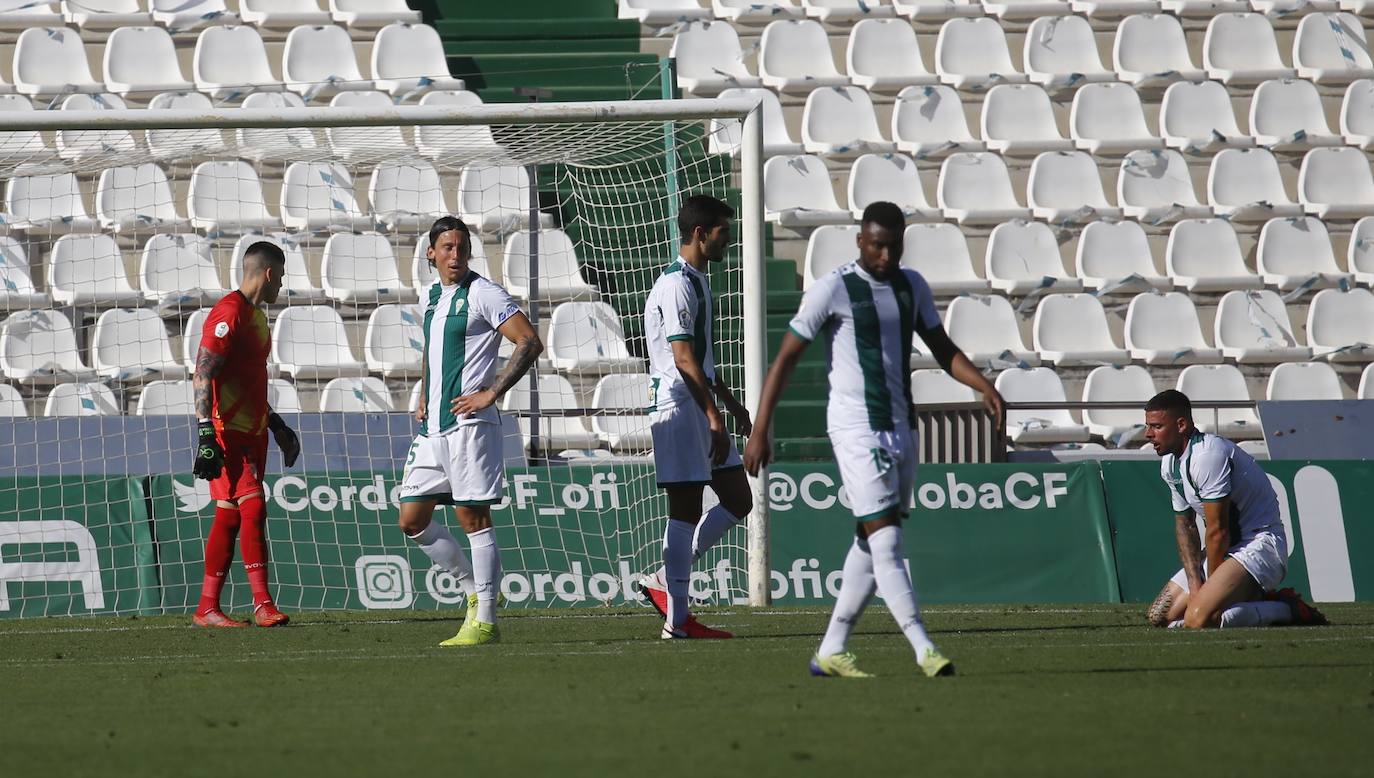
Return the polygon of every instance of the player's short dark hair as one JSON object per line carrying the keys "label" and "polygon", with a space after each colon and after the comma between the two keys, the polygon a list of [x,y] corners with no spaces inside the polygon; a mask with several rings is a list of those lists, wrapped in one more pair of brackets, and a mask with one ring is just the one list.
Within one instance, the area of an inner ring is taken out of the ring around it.
{"label": "player's short dark hair", "polygon": [[285,254],[281,246],[273,242],[262,240],[250,244],[244,253],[243,258],[244,268],[257,267],[256,263],[261,262],[263,267],[269,264],[285,265]]}
{"label": "player's short dark hair", "polygon": [[1171,389],[1158,393],[1147,402],[1144,408],[1146,412],[1161,411],[1192,421],[1192,411],[1191,402],[1187,395],[1179,391]]}
{"label": "player's short dark hair", "polygon": [[472,237],[470,227],[461,219],[452,215],[441,217],[434,222],[429,231],[428,235],[430,248],[434,247],[439,237],[446,232],[456,230],[466,235],[466,254],[465,259],[470,259],[472,250]]}
{"label": "player's short dark hair", "polygon": [[901,208],[892,202],[884,201],[875,201],[867,206],[864,210],[861,221],[861,228],[870,224],[876,224],[899,235],[903,234],[905,227],[905,216]]}
{"label": "player's short dark hair", "polygon": [[724,202],[710,195],[691,195],[684,200],[679,210],[677,218],[679,233],[684,243],[690,241],[697,227],[708,232],[722,221],[734,218],[735,210]]}

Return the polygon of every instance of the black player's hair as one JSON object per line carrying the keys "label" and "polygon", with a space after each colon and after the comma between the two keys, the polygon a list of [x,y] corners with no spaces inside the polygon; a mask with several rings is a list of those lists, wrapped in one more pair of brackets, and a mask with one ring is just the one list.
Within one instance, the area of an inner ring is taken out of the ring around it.
{"label": "black player's hair", "polygon": [[285,255],[283,249],[275,243],[270,241],[256,241],[248,246],[243,255],[244,267],[250,267],[257,260],[261,260],[265,265],[269,263],[285,265]]}
{"label": "black player's hair", "polygon": [[689,242],[697,228],[709,231],[718,225],[721,221],[733,218],[735,214],[734,209],[724,202],[708,195],[691,195],[684,200],[678,213],[677,220],[680,235],[683,243]]}
{"label": "black player's hair", "polygon": [[454,216],[443,216],[436,220],[431,227],[428,234],[430,248],[435,245],[439,236],[446,232],[456,230],[462,233],[467,237],[466,244],[466,254],[465,259],[471,259],[472,241],[471,230],[462,219]]}
{"label": "black player's hair", "polygon": [[1187,395],[1179,391],[1171,389],[1158,393],[1147,402],[1144,409],[1146,412],[1163,411],[1175,416],[1192,421],[1192,409],[1191,402]]}
{"label": "black player's hair", "polygon": [[884,201],[875,201],[867,206],[864,210],[861,221],[861,228],[870,224],[876,224],[901,236],[905,228],[905,217],[901,208],[892,202]]}

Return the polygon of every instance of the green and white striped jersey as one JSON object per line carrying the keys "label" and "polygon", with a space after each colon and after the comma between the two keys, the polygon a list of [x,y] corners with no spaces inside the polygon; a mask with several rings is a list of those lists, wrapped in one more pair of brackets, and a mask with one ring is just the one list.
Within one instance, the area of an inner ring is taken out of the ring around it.
{"label": "green and white striped jersey", "polygon": [[713,302],[708,276],[695,269],[680,256],[667,266],[655,282],[646,301],[645,321],[651,385],[650,410],[666,410],[694,402],[679,372],[673,357],[671,342],[679,340],[691,340],[694,354],[709,384],[715,383],[716,363],[714,352]]}
{"label": "green and white striped jersey", "polygon": [[810,342],[823,334],[828,344],[828,373],[830,388],[827,412],[827,430],[833,433],[853,430],[892,431],[911,425],[910,359],[913,335],[918,326],[926,330],[941,324],[929,285],[917,271],[903,268],[888,282],[880,282],[852,261],[818,280],[805,293],[798,311],[789,326],[793,334]]}
{"label": "green and white striped jersey", "polygon": [[484,423],[499,424],[499,415],[495,405],[463,419],[456,418],[451,409],[453,399],[489,388],[493,377],[501,338],[498,328],[520,310],[513,298],[499,285],[470,270],[459,283],[449,286],[436,282],[427,289],[427,301],[423,323],[424,335],[424,379],[426,383],[426,418],[420,433],[424,435],[443,435],[461,425]]}
{"label": "green and white striped jersey", "polygon": [[1161,477],[1170,488],[1173,510],[1178,515],[1191,510],[1199,516],[1205,516],[1203,504],[1230,497],[1229,530],[1231,546],[1251,540],[1256,534],[1266,531],[1284,535],[1277,495],[1265,473],[1251,456],[1232,442],[1220,436],[1198,431],[1190,438],[1182,455],[1166,454],[1161,458]]}

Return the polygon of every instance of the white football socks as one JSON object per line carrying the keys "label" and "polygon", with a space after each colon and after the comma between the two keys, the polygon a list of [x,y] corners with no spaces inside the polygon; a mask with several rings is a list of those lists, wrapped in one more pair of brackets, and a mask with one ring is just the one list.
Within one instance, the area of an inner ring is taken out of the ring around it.
{"label": "white football socks", "polygon": [[873,562],[868,543],[864,540],[856,537],[846,557],[843,568],[840,589],[828,627],[818,652],[820,656],[830,656],[845,652],[848,639],[855,625],[870,601],[876,589]]}
{"label": "white football socks", "polygon": [[496,600],[500,585],[501,569],[499,553],[493,528],[488,528],[468,535],[471,547],[476,593],[478,600],[477,620],[484,623],[495,623]]}
{"label": "white football socks", "polygon": [[922,658],[926,651],[935,648],[924,628],[913,586],[904,563],[905,559],[902,544],[902,532],[900,526],[887,526],[869,534],[867,539],[872,557],[876,585],[892,615],[909,641],[918,658]]}
{"label": "white football socks", "polygon": [[438,521],[432,521],[425,529],[414,535],[408,535],[435,564],[452,575],[458,582],[465,596],[473,594],[475,590],[472,566],[459,543],[445,525]]}
{"label": "white football socks", "polygon": [[1254,601],[1236,604],[1221,614],[1220,628],[1229,628],[1263,626],[1274,624],[1286,624],[1292,622],[1292,611],[1287,603],[1279,601]]}
{"label": "white football socks", "polygon": [[669,518],[665,532],[663,551],[664,571],[668,593],[668,623],[674,627],[682,626],[688,614],[688,590],[692,561],[692,549],[693,537],[696,527],[692,523]]}
{"label": "white football socks", "polygon": [[743,518],[737,517],[718,504],[707,511],[698,523],[693,540],[692,558],[695,563],[732,528],[741,522]]}

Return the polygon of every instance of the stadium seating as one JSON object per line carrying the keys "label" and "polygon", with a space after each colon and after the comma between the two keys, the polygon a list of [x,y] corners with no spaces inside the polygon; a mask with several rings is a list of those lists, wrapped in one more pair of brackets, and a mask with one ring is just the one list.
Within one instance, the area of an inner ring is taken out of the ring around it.
{"label": "stadium seating", "polygon": [[[247,158],[266,163],[294,161],[320,146],[314,134],[308,128],[297,127],[293,128],[239,128],[235,130],[236,150]],[[299,95],[287,92],[255,92],[243,98],[242,107],[246,109],[266,109],[303,108],[304,104]]]}
{"label": "stadium seating", "polygon": [[280,196],[280,210],[282,221],[288,229],[308,231],[331,229],[363,230],[373,226],[370,217],[362,212],[354,194],[354,181],[348,168],[332,162],[293,162],[287,167],[283,177]]}
{"label": "stadium seating", "polygon": [[[146,140],[150,153],[156,158],[162,160],[177,160],[214,155],[226,149],[222,132],[212,128],[197,129],[151,129],[146,132]],[[158,94],[151,99],[148,107],[154,109],[209,111],[214,109],[210,99],[201,93],[188,91]]]}
{"label": "stadium seating", "polygon": [[421,89],[460,90],[465,88],[464,81],[450,76],[441,38],[433,28],[425,24],[392,23],[379,30],[373,44],[371,58],[371,72],[377,89],[386,92],[394,98],[400,98]]}
{"label": "stadium seating", "polygon": [[738,34],[731,25],[723,22],[704,21],[687,24],[675,37],[669,55],[675,59],[677,66],[677,86],[685,92],[697,95],[714,95],[727,88],[750,88],[762,85],[760,78],[750,73],[744,64],[744,56]]}
{"label": "stadium seating", "polygon": [[332,379],[325,384],[320,395],[320,412],[371,413],[389,413],[396,410],[389,391],[382,380],[372,376],[361,377],[340,377]]}
{"label": "stadium seating", "polygon": [[275,243],[282,248],[285,256],[285,273],[279,301],[293,303],[311,303],[324,301],[326,297],[324,290],[311,284],[303,252],[297,242],[289,235],[282,233],[268,234],[251,233],[240,236],[233,249],[229,265],[230,286],[236,287],[242,282],[242,262],[244,254],[253,243],[265,240]]}
{"label": "stadium seating", "polygon": [[1261,230],[1256,255],[1257,270],[1265,284],[1286,291],[1302,288],[1320,288],[1344,284],[1351,280],[1350,274],[1341,272],[1337,266],[1325,223],[1311,216],[1299,218],[1277,219],[1266,222]]}
{"label": "stadium seating", "polygon": [[368,198],[378,222],[388,230],[395,232],[410,232],[427,229],[437,217],[451,213],[443,192],[439,174],[430,163],[419,159],[398,163],[382,163],[373,167],[368,186]]}
{"label": "stadium seating", "polygon": [[80,0],[63,0],[60,4],[65,22],[87,30],[109,30],[126,26],[146,25],[151,23],[151,18],[141,5],[140,0],[100,0],[99,6]]}
{"label": "stadium seating", "polygon": [[1190,365],[1180,372],[1175,388],[1189,397],[1194,402],[1194,418],[1196,425],[1202,430],[1235,440],[1262,438],[1262,431],[1258,418],[1253,409],[1209,409],[1204,406],[1206,401],[1246,401],[1251,400],[1243,374],[1236,366],[1228,364],[1215,365]]}
{"label": "stadium seating", "polygon": [[1367,289],[1356,288],[1347,290],[1329,289],[1317,293],[1310,304],[1306,325],[1307,337],[1314,356],[1333,362],[1367,362],[1374,358],[1374,294]]}
{"label": "stadium seating", "polygon": [[1070,276],[1065,271],[1058,245],[1052,230],[1045,223],[1020,220],[1002,222],[993,229],[988,240],[985,257],[985,274],[992,287],[1006,294],[1019,296],[1039,291],[1053,291],[1076,292],[1083,288],[1081,280]]}
{"label": "stadium seating", "polygon": [[785,227],[799,227],[849,223],[852,217],[849,211],[841,208],[837,202],[828,172],[823,161],[812,155],[777,156],[767,160],[764,167],[764,207],[766,219]]}
{"label": "stadium seating", "polygon": [[1026,34],[1023,58],[1024,71],[1031,82],[1046,87],[1062,87],[1075,84],[1116,81],[1116,74],[1103,66],[1090,23],[1082,17],[1044,15],[1032,21]]}
{"label": "stadium seating", "polygon": [[908,87],[900,92],[893,107],[891,126],[892,136],[899,150],[920,159],[938,158],[957,151],[982,151],[985,147],[983,142],[975,139],[970,133],[960,97],[953,88],[941,85]]}
{"label": "stadium seating", "polygon": [[1215,315],[1214,342],[1222,351],[1224,357],[1239,364],[1268,364],[1304,360],[1310,357],[1311,349],[1298,343],[1285,303],[1273,290],[1230,291],[1221,298]]}
{"label": "stadium seating", "polygon": [[141,383],[148,380],[184,378],[187,374],[187,368],[174,359],[162,319],[153,311],[147,308],[127,309],[106,310],[98,317],[92,337],[92,364],[97,373],[106,379],[126,383]]}
{"label": "stadium seating", "polygon": [[359,70],[348,31],[334,24],[314,27],[297,27],[288,34],[282,56],[282,78],[287,89],[301,95],[308,104],[315,97],[329,96],[338,91],[371,90],[375,87],[371,80],[365,80]]}
{"label": "stadium seating", "polygon": [[1374,362],[1362,372],[1360,381],[1358,385],[1356,399],[1374,399]]}
{"label": "stadium seating", "polygon": [[946,217],[962,224],[995,224],[1015,219],[1028,219],[1031,215],[1030,209],[1020,205],[1013,192],[1008,168],[1001,157],[988,152],[958,152],[949,156],[942,163],[937,184],[937,202]]}
{"label": "stadium seating", "polygon": [[330,12],[321,9],[317,0],[238,0],[239,12],[243,22],[265,28],[289,29],[299,26],[329,24],[332,20]]}
{"label": "stadium seating", "polygon": [[[0,138],[0,164],[10,165],[22,163],[30,159],[52,153],[53,149],[48,145],[41,134],[37,131],[5,132]],[[0,94],[0,111],[33,111],[34,107],[28,98],[18,95]]]}
{"label": "stadium seating", "polygon": [[[1006,414],[1006,425],[1009,436],[1014,443],[1050,443],[1088,441],[1090,432],[1086,426],[1075,421],[1070,411],[1063,409],[1039,409],[1035,410],[1009,410]],[[1047,367],[1011,368],[1000,372],[995,381],[995,387],[1007,402],[1037,402],[1054,403],[1066,401],[1066,394],[1059,375]]]}
{"label": "stadium seating", "polygon": [[[990,287],[989,282],[975,274],[965,237],[956,225],[945,223],[922,224],[909,224],[905,229],[902,265],[920,272],[936,295],[986,292]],[[848,256],[857,256],[851,236],[848,252]]]}
{"label": "stadium seating", "polygon": [[1088,402],[1129,402],[1138,404],[1137,408],[1093,408],[1084,410],[1082,416],[1090,434],[1113,443],[1118,449],[1137,442],[1144,438],[1143,405],[1157,393],[1154,381],[1147,369],[1138,365],[1113,366],[1105,365],[1093,369],[1087,376],[1083,390],[1083,401]]}
{"label": "stadium seating", "polygon": [[29,28],[20,34],[14,48],[12,72],[15,90],[24,95],[53,95],[75,93],[90,94],[103,92],[106,86],[93,78],[90,72],[83,39],[76,30],[61,28]]}
{"label": "stadium seating", "polygon": [[281,221],[268,211],[264,200],[261,180],[252,166],[244,161],[207,161],[197,165],[191,175],[188,194],[187,213],[193,226],[202,231],[235,234],[255,231],[266,232],[281,228]]}
{"label": "stadium seating", "polygon": [[106,89],[123,96],[138,92],[160,92],[189,90],[194,86],[182,73],[171,36],[165,29],[157,27],[120,27],[109,34],[104,51],[103,66]]}
{"label": "stadium seating", "polygon": [[854,24],[848,37],[846,52],[846,68],[853,85],[876,92],[895,92],[914,85],[933,85],[938,83],[938,77],[927,70],[923,62],[917,36],[909,22],[896,19],[866,18]]}
{"label": "stadium seating", "polygon": [[143,387],[136,405],[135,416],[191,416],[195,414],[194,401],[194,388],[192,380],[157,380],[149,382]]}
{"label": "stadium seating", "polygon": [[149,163],[133,167],[113,167],[101,171],[96,188],[96,215],[101,227],[116,234],[159,229],[174,230],[187,222],[177,213],[173,200],[171,186],[163,169],[154,164]]}
{"label": "stadium seating", "polygon": [[1041,86],[1030,84],[1021,85],[1001,84],[989,90],[984,101],[980,122],[981,134],[988,149],[1009,156],[1029,156],[1050,151],[1068,151],[1074,148],[1073,141],[1063,137],[1058,128],[1049,96]]}
{"label": "stadium seating", "polygon": [[66,231],[79,232],[97,229],[97,223],[88,215],[82,200],[76,175],[69,173],[60,173],[50,175],[16,176],[7,180],[5,185],[8,220],[11,226],[25,230],[52,233]]}
{"label": "stadium seating", "polygon": [[[127,130],[96,130],[60,129],[55,132],[55,145],[59,157],[74,164],[78,164],[93,159],[112,160],[124,155],[138,152],[139,146],[133,134]],[[62,100],[61,110],[85,111],[120,110],[127,107],[122,99],[112,94],[103,93],[99,94],[72,94]]]}
{"label": "stadium seating", "polygon": [[364,343],[364,357],[369,370],[381,374],[385,379],[420,375],[424,345],[423,320],[423,310],[420,306],[384,304],[374,308],[368,319]]}
{"label": "stadium seating", "polygon": [[[446,126],[422,125],[416,129],[415,145],[420,154],[427,157],[442,158],[450,165],[501,151],[489,127],[480,125]],[[483,104],[481,98],[473,92],[444,90],[436,90],[426,93],[420,100],[420,105],[458,108]]]}
{"label": "stadium seating", "polygon": [[[826,225],[817,228],[810,233],[804,258],[802,276],[803,288],[807,288],[816,281],[836,269],[856,259],[858,255],[856,242],[859,232],[858,225]],[[908,252],[916,247],[907,244]],[[903,261],[908,257],[904,253]]]}
{"label": "stadium seating", "polygon": [[1239,222],[1261,222],[1271,218],[1300,216],[1304,208],[1292,200],[1286,192],[1274,154],[1266,149],[1224,149],[1213,156],[1207,179],[1207,198],[1217,215]]}
{"label": "stadium seating", "polygon": [[711,10],[703,7],[695,0],[618,0],[618,19],[634,19],[645,25],[662,25],[684,20],[705,19],[711,18]]}
{"label": "stadium seating", "polygon": [[1167,146],[1192,154],[1215,151],[1222,148],[1243,148],[1255,145],[1255,139],[1241,131],[1237,123],[1230,96],[1225,87],[1213,80],[1195,83],[1179,81],[1166,88],[1161,105],[1159,118],[1160,132]]}
{"label": "stadium seating", "polygon": [[1374,66],[1364,31],[1358,17],[1349,13],[1315,13],[1304,16],[1300,21],[1293,41],[1292,58],[1299,77],[1310,80],[1319,85],[1344,85],[1356,80],[1374,76]]}
{"label": "stadium seating", "polygon": [[399,22],[404,23],[417,23],[421,20],[420,12],[410,9],[405,0],[328,0],[328,7],[334,22],[353,28],[376,28]]}
{"label": "stadium seating", "polygon": [[1164,290],[1172,287],[1172,280],[1156,271],[1148,240],[1144,230],[1138,223],[1131,221],[1094,221],[1086,225],[1079,237],[1075,258],[1076,275],[1081,278],[1085,288],[1101,294],[1148,291],[1152,289]]}
{"label": "stadium seating", "polygon": [[1117,179],[1117,200],[1125,216],[1153,225],[1181,219],[1210,218],[1213,214],[1213,209],[1199,203],[1186,160],[1181,153],[1173,149],[1152,149],[1132,152],[1122,158]]}
{"label": "stadium seating", "polygon": [[97,383],[62,383],[53,387],[46,400],[43,413],[44,417],[60,417],[106,415],[121,415],[121,411],[110,387]]}
{"label": "stadium seating", "polygon": [[977,16],[982,14],[981,5],[975,0],[893,0],[894,11],[900,16],[925,22],[949,19],[962,16]]}
{"label": "stadium seating", "polygon": [[0,311],[6,311],[46,307],[49,303],[49,295],[37,291],[30,273],[29,260],[24,245],[12,236],[0,235]]}
{"label": "stadium seating", "polygon": [[498,166],[479,163],[466,165],[459,176],[457,188],[457,213],[470,227],[486,234],[508,233],[516,228],[529,228],[530,192],[530,181],[527,169],[519,166]]}
{"label": "stadium seating", "polygon": [[95,378],[95,373],[82,362],[77,346],[75,330],[67,316],[62,311],[38,309],[15,312],[9,315],[0,326],[0,370],[6,378],[25,384],[41,384],[46,385],[68,381],[83,381]]}
{"label": "stadium seating", "polygon": [[1253,85],[1272,79],[1282,79],[1294,76],[1296,71],[1282,63],[1274,30],[1268,19],[1262,14],[1242,13],[1219,13],[1208,23],[1203,42],[1203,66],[1209,78],[1231,86]]}
{"label": "stadium seating", "polygon": [[1272,401],[1283,401],[1342,400],[1343,394],[1340,378],[1329,364],[1321,362],[1301,362],[1276,365],[1269,377],[1266,390],[1266,399]]}
{"label": "stadium seating", "polygon": [[1027,202],[1035,217],[1055,224],[1076,223],[1100,219],[1119,219],[1123,212],[1107,201],[1096,164],[1088,154],[1080,151],[1058,151],[1039,154],[1032,163],[1027,188]]}
{"label": "stadium seating", "polygon": [[0,418],[19,418],[28,416],[27,408],[22,396],[16,388],[8,384],[0,384]]}
{"label": "stadium seating", "polygon": [[273,326],[271,361],[279,366],[282,371],[297,380],[364,375],[367,371],[366,365],[353,358],[343,321],[338,312],[327,305],[289,306],[278,314]]}
{"label": "stadium seating", "polygon": [[1261,288],[1263,281],[1245,266],[1234,227],[1223,219],[1188,219],[1177,223],[1170,232],[1166,247],[1166,273],[1173,278],[1175,284],[1193,293],[1212,292]]}
{"label": "stadium seating", "polygon": [[[380,148],[393,152],[407,151],[409,146],[403,137],[400,126],[380,127],[345,127],[326,127],[325,134],[332,152],[344,160],[355,162],[378,154]],[[329,103],[331,107],[368,109],[389,108],[393,105],[391,98],[378,90],[341,92],[333,97]]]}
{"label": "stadium seating", "polygon": [[564,302],[554,308],[551,318],[547,357],[555,369],[583,373],[602,373],[641,368],[642,359],[630,355],[620,317],[611,306],[603,302]]}
{"label": "stadium seating", "polygon": [[174,32],[190,29],[209,24],[239,24],[240,20],[238,15],[228,10],[225,0],[149,0],[149,8],[153,20]]}
{"label": "stadium seating", "polygon": [[[762,102],[763,138],[763,152],[765,156],[800,154],[804,152],[802,145],[791,138],[786,127],[782,106],[775,92],[767,88],[730,88],[722,90],[718,96],[722,98],[748,98]],[[740,121],[728,119],[712,120],[707,133],[709,153],[738,155],[741,141],[742,126]]]}
{"label": "stadium seating", "polygon": [[112,307],[138,305],[143,296],[129,284],[119,246],[111,236],[103,234],[66,234],[57,239],[47,260],[47,284],[54,301],[74,306],[95,306]]}
{"label": "stadium seating", "polygon": [[937,39],[935,58],[936,71],[942,83],[961,90],[984,89],[1000,83],[1025,83],[1028,76],[1017,71],[1011,60],[1005,33],[996,20],[988,18],[961,18],[952,18],[941,26]]}
{"label": "stadium seating", "polygon": [[853,219],[860,220],[867,205],[879,201],[891,202],[902,208],[907,220],[940,221],[941,213],[926,201],[915,161],[903,154],[890,154],[866,154],[855,160],[850,172],[848,184],[848,198]]}
{"label": "stadium seating", "polygon": [[1163,139],[1154,135],[1146,124],[1143,106],[1136,90],[1128,84],[1114,83],[1097,83],[1084,85],[1074,93],[1069,120],[1071,137],[1078,148],[1096,155],[1118,155],[1141,149],[1159,148],[1164,145]]}
{"label": "stadium seating", "polygon": [[1026,348],[1021,335],[1017,315],[1006,298],[999,295],[958,296],[951,302],[945,316],[945,327],[951,338],[973,363],[980,368],[1013,365],[1036,366],[1040,364],[1040,357],[1036,352]]}
{"label": "stadium seating", "polygon": [[206,28],[198,37],[194,52],[192,74],[197,89],[216,100],[231,103],[246,102],[245,96],[264,92],[279,91],[284,88],[282,82],[274,77],[269,63],[265,45],[256,28],[245,26],[214,26]]}
{"label": "stadium seating", "polygon": [[1299,198],[1306,212],[1323,219],[1348,219],[1374,215],[1374,174],[1364,153],[1354,148],[1317,148],[1307,153],[1303,159],[1298,180]]}
{"label": "stadium seating", "polygon": [[415,301],[417,297],[416,291],[401,282],[393,248],[386,237],[376,232],[357,233],[341,232],[330,236],[325,245],[321,266],[322,286],[327,296],[343,305],[356,306]]}
{"label": "stadium seating", "polygon": [[1191,59],[1183,29],[1177,17],[1165,14],[1136,14],[1124,18],[1118,26],[1113,45],[1113,57],[1114,69],[1122,81],[1138,87],[1158,86],[1180,80],[1199,81],[1206,78],[1206,73],[1195,65]]}
{"label": "stadium seating", "polygon": [[[585,426],[583,417],[573,416],[540,416],[537,432],[541,440],[540,448],[554,451],[595,448],[599,441],[598,435]],[[539,408],[544,411],[573,410],[579,408],[573,388],[566,377],[555,373],[541,373],[538,378]],[[503,398],[502,411],[525,411],[531,408],[531,376],[527,373]],[[531,434],[534,430],[530,417],[520,416],[517,420],[524,446],[528,449],[531,445]]]}
{"label": "stadium seating", "polygon": [[1197,310],[1191,298],[1184,293],[1170,292],[1163,294],[1144,293],[1134,297],[1128,306],[1124,330],[1125,345],[1132,358],[1150,365],[1177,365],[1222,362],[1221,351],[1208,345],[1203,335]]}
{"label": "stadium seating", "polygon": [[204,305],[212,305],[227,293],[219,277],[218,269],[212,254],[212,241],[197,235],[159,232],[148,239],[142,251],[139,269],[140,286],[145,299],[155,304],[161,303],[169,307],[173,313],[186,308]]}
{"label": "stadium seating", "polygon": [[777,19],[788,18],[800,18],[804,16],[804,10],[793,0],[766,0],[762,2],[758,0],[711,0],[712,12],[716,18],[740,24],[765,24]]}
{"label": "stadium seating", "polygon": [[923,369],[912,372],[910,379],[911,392],[914,404],[918,406],[934,406],[961,403],[970,403],[978,401],[977,393],[971,388],[961,383],[941,369]]}
{"label": "stadium seating", "polygon": [[1338,146],[1344,143],[1342,136],[1332,133],[1327,123],[1320,96],[1312,83],[1305,80],[1291,78],[1263,82],[1256,89],[1250,108],[1249,125],[1257,143],[1274,151],[1291,151],[1323,146]]}
{"label": "stadium seating", "polygon": [[269,407],[279,414],[301,413],[302,408],[298,393],[294,385],[285,379],[275,378],[269,378],[267,390]]}
{"label": "stadium seating", "polygon": [[1357,283],[1369,286],[1374,283],[1374,217],[1365,217],[1356,223],[1348,242],[1347,266]]}
{"label": "stadium seating", "polygon": [[[784,93],[808,93],[817,88],[832,86],[847,86],[850,80],[836,69],[826,32],[818,21],[809,20],[780,20],[772,22],[765,28],[761,37],[758,58],[759,78],[764,85]],[[746,86],[751,85],[742,82],[726,84],[728,86]]]}
{"label": "stadium seating", "polygon": [[1090,294],[1049,294],[1040,300],[1032,324],[1032,344],[1042,359],[1059,367],[1104,364],[1124,364],[1130,361],[1130,353],[1116,345],[1109,329],[1104,308],[1098,298]]}
{"label": "stadium seating", "polygon": [[1345,93],[1339,113],[1339,128],[1347,144],[1358,146],[1366,151],[1374,149],[1374,79],[1360,79],[1351,83]]}
{"label": "stadium seating", "polygon": [[192,312],[188,317],[182,330],[182,364],[186,366],[189,374],[193,376],[197,364],[199,352],[199,345],[203,335],[204,325],[210,313],[211,308],[201,308]]}
{"label": "stadium seating", "polygon": [[875,109],[867,91],[858,87],[815,88],[807,97],[804,109],[801,129],[802,143],[806,152],[833,158],[850,158],[867,153],[890,153],[896,151],[896,144],[884,138],[878,127]]}
{"label": "stadium seating", "polygon": [[802,7],[806,15],[825,23],[839,23],[850,22],[870,16],[885,17],[894,15],[891,6],[882,4],[884,0],[872,0],[868,2],[861,0],[801,0]]}
{"label": "stadium seating", "polygon": [[[583,279],[579,268],[580,264],[575,245],[562,229],[540,229],[538,241],[538,300],[564,300],[590,297],[596,290]],[[502,277],[508,292],[515,297],[526,299],[531,298],[530,275],[530,231],[522,230],[511,234],[505,244]]]}
{"label": "stadium seating", "polygon": [[17,6],[12,6],[0,12],[0,29],[12,30],[17,29],[21,30],[33,27],[54,27],[63,25],[62,14],[56,10],[57,2],[25,2]]}

